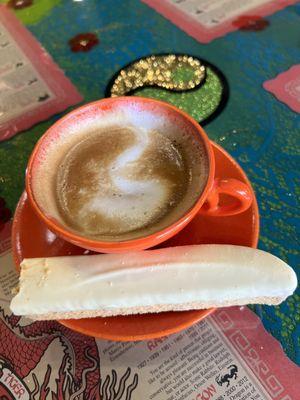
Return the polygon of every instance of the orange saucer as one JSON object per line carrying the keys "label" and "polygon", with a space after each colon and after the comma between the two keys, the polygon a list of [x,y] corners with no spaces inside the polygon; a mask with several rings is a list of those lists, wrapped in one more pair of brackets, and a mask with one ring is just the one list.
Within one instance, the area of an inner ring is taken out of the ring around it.
{"label": "orange saucer", "polygon": [[[75,320],[61,320],[60,323],[78,332],[98,338],[125,341],[151,339],[177,332],[201,320],[211,313],[214,309],[205,310],[176,312],[168,312],[164,313]],[[259,231],[259,216],[256,199],[248,210],[241,214],[229,217],[211,217],[200,215],[195,217],[190,224],[179,233],[161,246],[168,246],[210,243],[242,245],[252,247],[257,247]],[[61,239],[47,229],[34,213],[27,199],[26,191],[24,192],[18,204],[13,222],[12,245],[14,259],[18,268],[23,258],[60,256],[58,255],[76,255],[83,254],[86,250],[75,246]],[[213,143],[216,164],[216,178],[236,178],[251,186],[245,174],[239,165],[219,146]]]}

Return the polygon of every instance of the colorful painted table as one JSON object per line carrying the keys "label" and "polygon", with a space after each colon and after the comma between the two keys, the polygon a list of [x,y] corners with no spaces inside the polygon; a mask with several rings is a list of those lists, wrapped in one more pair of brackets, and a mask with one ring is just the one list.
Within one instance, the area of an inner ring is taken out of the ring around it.
{"label": "colorful painted table", "polygon": [[[16,14],[41,43],[76,86],[87,102],[104,97],[107,85],[114,74],[125,65],[145,55],[171,52],[191,54],[204,59],[218,67],[227,78],[229,85],[229,100],[226,107],[219,116],[205,125],[209,137],[221,145],[236,158],[248,175],[254,186],[260,207],[261,219],[261,231],[259,247],[277,255],[285,260],[297,270],[299,266],[299,220],[297,214],[299,191],[299,136],[300,117],[262,88],[263,82],[286,70],[299,59],[300,5],[291,6],[267,18],[268,23],[259,31],[239,30],[205,45],[199,43],[138,0],[99,1],[95,0],[73,1],[57,1],[37,0],[29,7],[17,10]],[[60,115],[56,116],[0,144],[0,197],[4,198],[9,209],[13,211],[24,187],[24,173],[28,157],[37,140]],[[260,316],[267,330],[278,339],[291,359],[300,364],[300,301],[299,291],[280,307],[254,307],[254,311]],[[97,35],[99,42],[87,52],[72,52],[69,40],[81,32],[91,32]]]}

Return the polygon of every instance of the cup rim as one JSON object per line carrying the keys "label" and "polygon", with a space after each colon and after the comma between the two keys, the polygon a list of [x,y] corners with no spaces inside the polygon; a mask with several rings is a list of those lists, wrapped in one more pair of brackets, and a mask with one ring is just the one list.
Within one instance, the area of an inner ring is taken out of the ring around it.
{"label": "cup rim", "polygon": [[[84,104],[68,113],[50,126],[37,142],[30,156],[26,170],[25,181],[25,187],[30,202],[37,214],[48,227],[48,228],[59,236],[72,243],[87,249],[98,249],[102,251],[110,250],[114,252],[130,250],[137,250],[152,247],[168,239],[184,228],[187,224],[197,213],[200,209],[212,188],[214,180],[215,170],[215,162],[212,147],[209,139],[203,128],[190,115],[176,107],[168,103],[150,98],[126,96],[119,97],[105,98]],[[128,240],[114,241],[92,239],[79,234],[71,230],[51,216],[47,216],[35,198],[33,189],[31,183],[31,179],[34,173],[34,166],[36,158],[39,156],[39,151],[42,144],[52,133],[59,124],[73,117],[82,111],[90,107],[115,102],[126,102],[153,103],[179,114],[193,126],[200,137],[205,149],[208,160],[208,174],[206,183],[202,191],[193,205],[187,210],[183,214],[179,219],[166,227],[148,235]]]}

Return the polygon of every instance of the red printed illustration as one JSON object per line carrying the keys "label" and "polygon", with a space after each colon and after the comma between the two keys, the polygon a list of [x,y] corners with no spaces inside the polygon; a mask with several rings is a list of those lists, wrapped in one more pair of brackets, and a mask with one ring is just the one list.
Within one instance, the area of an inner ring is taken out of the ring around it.
{"label": "red printed illustration", "polygon": [[[94,339],[74,332],[54,321],[25,323],[20,324],[22,318],[11,315],[5,315],[4,310],[0,307],[0,335],[1,339],[0,346],[0,394],[5,396],[9,399],[36,399],[45,400],[50,392],[52,400],[67,399],[100,399],[100,375],[98,350]],[[55,374],[53,366],[48,364],[43,368],[43,357],[51,360],[51,354],[45,356],[47,351],[58,357],[60,354],[60,360],[52,360],[61,364]],[[55,381],[55,390],[51,389],[50,380]],[[44,377],[40,373],[44,368]]]}
{"label": "red printed illustration", "polygon": [[100,400],[100,378],[99,357],[95,339],[72,331],[55,321],[37,322],[11,314],[9,306],[11,288],[16,282],[17,278],[8,244],[10,236],[11,224],[6,224],[8,228],[1,231],[0,242],[0,339],[0,399],[42,400],[49,399],[55,400],[66,399],[74,400],[85,399]]}
{"label": "red printed illustration", "polygon": [[0,232],[0,368],[0,400],[47,400],[130,400],[138,382],[138,374],[132,374],[130,368],[120,377],[115,370],[100,380],[100,368],[98,348],[95,339],[73,331],[55,321],[33,321],[26,318],[13,315],[9,308],[12,287],[16,285],[18,278],[10,250],[10,240],[11,224],[9,221]]}
{"label": "red printed illustration", "polygon": [[[138,383],[138,375],[134,374],[131,378],[131,369],[127,369],[123,376],[118,377],[116,371],[112,370],[111,376],[107,375],[102,382],[100,378],[99,357],[95,339],[74,332],[54,321],[40,322],[32,322],[24,325],[24,318],[4,314],[4,309],[0,308],[0,391],[1,399],[12,400],[16,399],[25,400],[45,400],[49,398],[53,400],[119,400],[123,399],[129,400]],[[60,364],[58,369],[47,363],[51,358],[51,353],[60,359],[52,360]],[[57,347],[61,347],[61,352]]]}

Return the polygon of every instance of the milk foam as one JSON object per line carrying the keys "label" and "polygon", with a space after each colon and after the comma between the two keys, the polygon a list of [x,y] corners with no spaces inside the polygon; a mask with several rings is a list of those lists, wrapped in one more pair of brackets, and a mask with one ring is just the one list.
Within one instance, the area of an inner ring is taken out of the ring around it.
{"label": "milk foam", "polygon": [[[122,222],[129,223],[132,230],[141,226],[141,221],[145,225],[153,219],[160,211],[168,200],[169,195],[168,186],[164,184],[157,179],[138,180],[130,179],[124,175],[124,169],[129,164],[140,160],[148,146],[150,141],[148,131],[141,129],[135,132],[136,143],[132,146],[121,153],[112,163],[107,172],[109,174],[112,184],[111,192],[107,195],[103,196],[101,194],[102,188],[100,183],[97,192],[84,208],[81,213],[86,214],[93,212],[103,214],[121,224]],[[115,188],[120,195],[114,196]]]}
{"label": "milk foam", "polygon": [[57,183],[58,199],[62,208],[62,214],[75,226],[88,234],[119,234],[135,230],[153,223],[160,218],[172,208],[176,201],[180,201],[186,190],[187,185],[186,168],[184,161],[168,137],[156,131],[147,131],[142,128],[115,128],[112,127],[90,133],[89,137],[72,148],[59,168]]}

